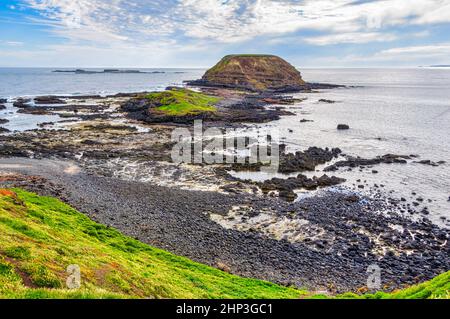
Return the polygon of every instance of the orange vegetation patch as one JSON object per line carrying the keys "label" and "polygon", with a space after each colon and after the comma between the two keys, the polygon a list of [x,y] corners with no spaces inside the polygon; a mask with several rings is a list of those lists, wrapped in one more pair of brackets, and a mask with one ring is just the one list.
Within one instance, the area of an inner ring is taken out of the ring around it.
{"label": "orange vegetation patch", "polygon": [[12,191],[11,191],[7,189],[0,189],[0,196],[4,196],[9,197],[16,199],[17,199],[17,194]]}

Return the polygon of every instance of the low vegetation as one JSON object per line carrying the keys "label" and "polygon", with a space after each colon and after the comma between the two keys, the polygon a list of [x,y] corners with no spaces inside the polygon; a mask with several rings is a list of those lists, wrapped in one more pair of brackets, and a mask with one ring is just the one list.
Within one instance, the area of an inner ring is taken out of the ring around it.
{"label": "low vegetation", "polygon": [[[304,293],[293,288],[284,287],[258,280],[242,278],[147,245],[124,235],[115,230],[96,223],[67,205],[54,198],[43,197],[18,189],[0,191],[0,297],[5,298],[298,298]],[[79,265],[81,272],[81,289],[71,290],[66,288],[66,281],[69,275],[66,270],[69,265]]]}
{"label": "low vegetation", "polygon": [[[429,281],[403,289],[394,291],[393,293],[377,292],[371,295],[370,293],[359,295],[352,293],[341,294],[333,297],[337,299],[450,299],[450,270],[436,277]],[[312,298],[331,298],[328,296],[320,295],[316,295]]]}
{"label": "low vegetation", "polygon": [[150,100],[151,104],[156,106],[155,109],[160,112],[162,112],[167,115],[176,116],[194,115],[206,112],[215,112],[216,110],[215,104],[221,99],[216,97],[197,92],[188,89],[180,88],[173,88],[173,89],[160,92],[154,92],[147,95],[146,98]]}
{"label": "low vegetation", "polygon": [[[281,286],[259,280],[242,278],[147,245],[124,235],[115,230],[94,222],[86,216],[54,198],[38,196],[20,189],[0,189],[0,298],[330,298],[329,296],[315,295],[294,288]],[[449,298],[450,284],[450,271],[424,283],[391,293],[381,293],[361,295],[349,294],[338,295],[334,298]],[[69,265],[78,265],[81,271],[81,288],[72,290],[67,288],[66,281],[69,275],[66,270]]]}

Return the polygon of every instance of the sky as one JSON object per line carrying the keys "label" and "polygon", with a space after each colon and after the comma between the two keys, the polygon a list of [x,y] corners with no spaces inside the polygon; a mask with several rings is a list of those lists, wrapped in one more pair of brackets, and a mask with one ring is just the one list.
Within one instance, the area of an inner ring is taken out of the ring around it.
{"label": "sky", "polygon": [[298,67],[403,67],[440,64],[450,64],[450,0],[75,0],[0,0],[0,67],[210,67],[226,54],[259,53],[279,55]]}

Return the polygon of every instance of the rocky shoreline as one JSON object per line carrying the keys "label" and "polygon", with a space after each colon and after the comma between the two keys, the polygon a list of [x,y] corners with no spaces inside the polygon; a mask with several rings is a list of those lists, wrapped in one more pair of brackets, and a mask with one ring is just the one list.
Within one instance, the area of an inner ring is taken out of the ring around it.
{"label": "rocky shoreline", "polygon": [[126,234],[150,244],[216,267],[226,267],[227,271],[241,275],[268,280],[282,284],[332,292],[357,291],[365,286],[366,275],[365,271],[370,264],[377,263],[383,270],[383,290],[389,290],[432,278],[439,273],[447,270],[449,247],[447,241],[448,233],[429,222],[413,222],[393,213],[388,215],[382,214],[384,202],[349,194],[331,192],[294,203],[242,194],[232,195],[210,192],[186,190],[87,174],[75,164],[68,162],[11,158],[0,160],[0,183],[2,187],[22,187],[40,194],[58,197],[97,221],[120,230]]}
{"label": "rocky shoreline", "polygon": [[[288,107],[302,101],[279,90],[259,92],[230,89],[223,85],[207,85],[197,81],[202,93],[218,98],[214,111],[180,116],[153,111],[161,105],[149,102],[148,92],[130,93],[105,96],[47,96],[0,102],[13,104],[22,114],[59,116],[59,121],[40,123],[38,129],[0,134],[0,187],[22,187],[40,194],[58,197],[99,222],[117,229],[144,242],[236,274],[314,290],[364,292],[367,266],[375,263],[383,269],[383,290],[390,290],[423,281],[449,269],[449,230],[438,227],[426,219],[412,220],[399,213],[399,206],[416,213],[414,207],[391,199],[388,193],[373,197],[334,187],[346,180],[329,174],[340,169],[351,169],[382,164],[402,165],[417,162],[431,166],[443,164],[424,160],[420,161],[413,155],[388,154],[371,159],[343,154],[339,148],[313,148],[289,153],[281,143],[279,174],[293,174],[284,178],[275,177],[259,182],[233,177],[232,171],[260,171],[264,164],[174,164],[171,159],[172,142],[171,133],[175,127],[189,128],[194,120],[202,118],[205,127],[234,128],[270,122],[293,114]],[[305,92],[337,86],[304,83]],[[298,190],[318,190],[316,194],[300,199],[296,196]],[[316,171],[323,164],[326,175]]]}

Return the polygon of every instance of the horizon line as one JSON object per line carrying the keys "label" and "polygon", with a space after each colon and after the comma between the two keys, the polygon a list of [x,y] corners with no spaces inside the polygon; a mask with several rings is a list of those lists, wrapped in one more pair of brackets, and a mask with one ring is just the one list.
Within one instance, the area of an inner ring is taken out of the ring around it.
{"label": "horizon line", "polygon": [[[13,69],[14,68],[25,68],[60,69],[108,69],[112,68],[119,69],[200,69],[208,69],[213,66],[197,67],[186,67],[164,66],[157,67],[153,66],[152,67],[148,66],[143,67],[139,66],[73,66],[0,66],[0,68],[6,69],[7,68]],[[295,68],[300,69],[397,69],[420,68],[429,68],[450,67],[450,64],[440,64],[438,65],[426,65],[404,66],[309,66],[299,67],[294,65]]]}

